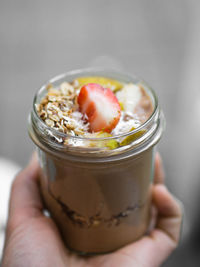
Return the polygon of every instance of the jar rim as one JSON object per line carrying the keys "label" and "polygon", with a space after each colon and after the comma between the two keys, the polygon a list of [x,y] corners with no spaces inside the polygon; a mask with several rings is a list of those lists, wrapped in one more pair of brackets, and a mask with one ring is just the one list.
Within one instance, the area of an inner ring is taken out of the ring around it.
{"label": "jar rim", "polygon": [[[42,128],[52,132],[52,134],[58,138],[73,138],[74,140],[87,141],[109,141],[113,139],[122,138],[135,134],[139,132],[143,129],[147,127],[152,123],[159,112],[159,108],[157,96],[152,88],[144,80],[127,73],[126,74],[113,69],[99,68],[84,68],[70,71],[57,75],[43,84],[40,88],[36,93],[33,100],[33,115],[40,123]],[[134,80],[141,84],[145,86],[145,90],[147,89],[150,93],[153,98],[154,102],[154,109],[152,113],[148,119],[142,124],[135,129],[131,131],[116,135],[105,137],[90,137],[74,136],[69,134],[63,133],[45,124],[45,123],[40,117],[36,109],[36,104],[39,97],[42,91],[46,90],[47,85],[50,83],[55,83],[65,78],[68,82],[67,77],[74,76],[80,77],[80,75],[88,75],[86,74],[96,76],[102,74],[105,78],[105,74],[108,77],[112,76],[116,76],[116,79],[118,79],[117,76],[121,77],[130,81],[130,82],[134,82]]]}

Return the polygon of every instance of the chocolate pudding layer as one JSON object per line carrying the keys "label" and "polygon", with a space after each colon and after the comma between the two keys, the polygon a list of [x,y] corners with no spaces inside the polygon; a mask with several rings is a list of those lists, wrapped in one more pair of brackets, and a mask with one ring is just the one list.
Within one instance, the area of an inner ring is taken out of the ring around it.
{"label": "chocolate pudding layer", "polygon": [[[150,219],[151,193],[151,186],[153,177],[154,155],[155,145],[160,139],[163,129],[164,118],[159,108],[155,94],[145,83],[117,73],[101,71],[85,70],[69,73],[52,80],[40,89],[34,100],[34,107],[29,120],[29,134],[37,146],[41,168],[40,186],[43,199],[47,209],[59,228],[62,237],[67,247],[82,254],[95,254],[113,251],[142,237],[147,231]],[[105,100],[101,103],[105,104],[104,111],[96,103],[94,98],[95,113],[88,112],[84,113],[82,107],[82,96],[80,92],[87,89],[87,94],[93,94],[93,87],[99,91],[104,90]],[[106,101],[118,109],[112,121],[111,113],[107,107]],[[105,127],[99,128],[93,116],[102,116],[96,120]],[[110,122],[105,121],[105,114],[111,117]],[[111,89],[107,90],[108,85]]]}
{"label": "chocolate pudding layer", "polygon": [[151,196],[152,168],[153,157],[152,156],[152,148],[135,157],[131,157],[127,159],[113,162],[89,163],[73,162],[60,159],[44,152],[40,150],[40,159],[43,164],[43,170],[41,180],[41,189],[44,200],[49,211],[59,227],[62,236],[68,247],[79,252],[92,253],[99,253],[112,251],[141,237],[146,232],[149,222]]}

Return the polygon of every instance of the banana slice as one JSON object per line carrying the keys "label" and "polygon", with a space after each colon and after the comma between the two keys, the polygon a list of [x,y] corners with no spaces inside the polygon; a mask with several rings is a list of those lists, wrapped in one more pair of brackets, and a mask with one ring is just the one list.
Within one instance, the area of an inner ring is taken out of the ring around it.
{"label": "banana slice", "polygon": [[126,84],[121,90],[116,93],[116,95],[119,101],[123,106],[123,110],[126,112],[130,112],[133,113],[136,106],[139,102],[142,96],[141,90],[139,86],[129,83],[131,84]]}
{"label": "banana slice", "polygon": [[123,86],[124,85],[116,80],[115,80],[108,78],[103,77],[99,77],[93,76],[95,77],[80,77],[76,79],[78,82],[80,86],[82,86],[89,83],[95,83],[99,84],[104,87],[107,88],[111,89],[114,92],[118,92],[116,91],[120,90]]}

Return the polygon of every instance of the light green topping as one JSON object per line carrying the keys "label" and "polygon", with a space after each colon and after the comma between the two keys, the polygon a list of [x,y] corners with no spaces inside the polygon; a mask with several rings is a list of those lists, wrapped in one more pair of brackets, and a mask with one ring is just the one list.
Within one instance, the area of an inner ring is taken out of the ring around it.
{"label": "light green topping", "polygon": [[[90,144],[91,147],[97,147],[101,148],[106,147],[110,149],[114,149],[118,147],[119,147],[119,143],[115,140],[111,139],[112,140],[101,140],[91,141]],[[93,133],[89,136],[91,137],[100,138],[104,138],[111,137],[113,136],[109,133],[103,131],[99,131],[101,132]]]}
{"label": "light green topping", "polygon": [[107,142],[106,141],[106,146],[111,149],[115,149],[115,148],[119,147],[119,143],[115,140],[111,140]]}
{"label": "light green topping", "polygon": [[[129,144],[136,140],[137,139],[145,133],[145,130],[142,130],[138,132],[128,136],[124,138],[120,144],[120,146],[124,146]],[[135,129],[136,128],[132,128],[131,131]]]}
{"label": "light green topping", "polygon": [[124,111],[124,105],[120,100],[119,102],[120,106],[122,111]]}

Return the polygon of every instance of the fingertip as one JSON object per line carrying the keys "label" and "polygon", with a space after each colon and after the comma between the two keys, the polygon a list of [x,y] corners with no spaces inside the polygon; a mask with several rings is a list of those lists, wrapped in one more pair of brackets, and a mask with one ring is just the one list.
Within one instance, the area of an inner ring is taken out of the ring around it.
{"label": "fingertip", "polygon": [[163,184],[156,184],[154,187],[155,190],[157,194],[162,194],[160,193],[164,194],[168,194],[169,192],[169,191],[165,185]]}
{"label": "fingertip", "polygon": [[153,200],[157,202],[159,201],[159,203],[161,203],[169,197],[170,193],[167,188],[164,184],[155,184],[153,188]]}
{"label": "fingertip", "polygon": [[158,210],[159,214],[166,216],[182,216],[182,209],[180,203],[169,191],[165,185],[161,184],[158,184],[154,186],[153,193],[153,201]]}
{"label": "fingertip", "polygon": [[35,150],[32,154],[28,165],[32,165],[33,164],[34,165],[38,163],[38,158],[37,153]]}
{"label": "fingertip", "polygon": [[154,179],[154,183],[157,183],[155,184],[159,183],[163,184],[164,182],[165,175],[164,173],[163,162],[161,156],[159,152],[156,152],[155,159],[155,168]]}
{"label": "fingertip", "polygon": [[35,151],[34,151],[31,156],[29,162],[27,166],[23,171],[24,173],[28,173],[28,177],[34,177],[38,176],[39,167],[38,160],[37,152]]}
{"label": "fingertip", "polygon": [[37,153],[36,152],[32,152],[34,153],[32,154],[29,162],[27,166],[18,173],[15,178],[12,185],[12,190],[10,191],[13,191],[18,184],[20,184],[30,180],[32,180],[34,181],[38,179],[39,175],[39,166],[38,162]]}

